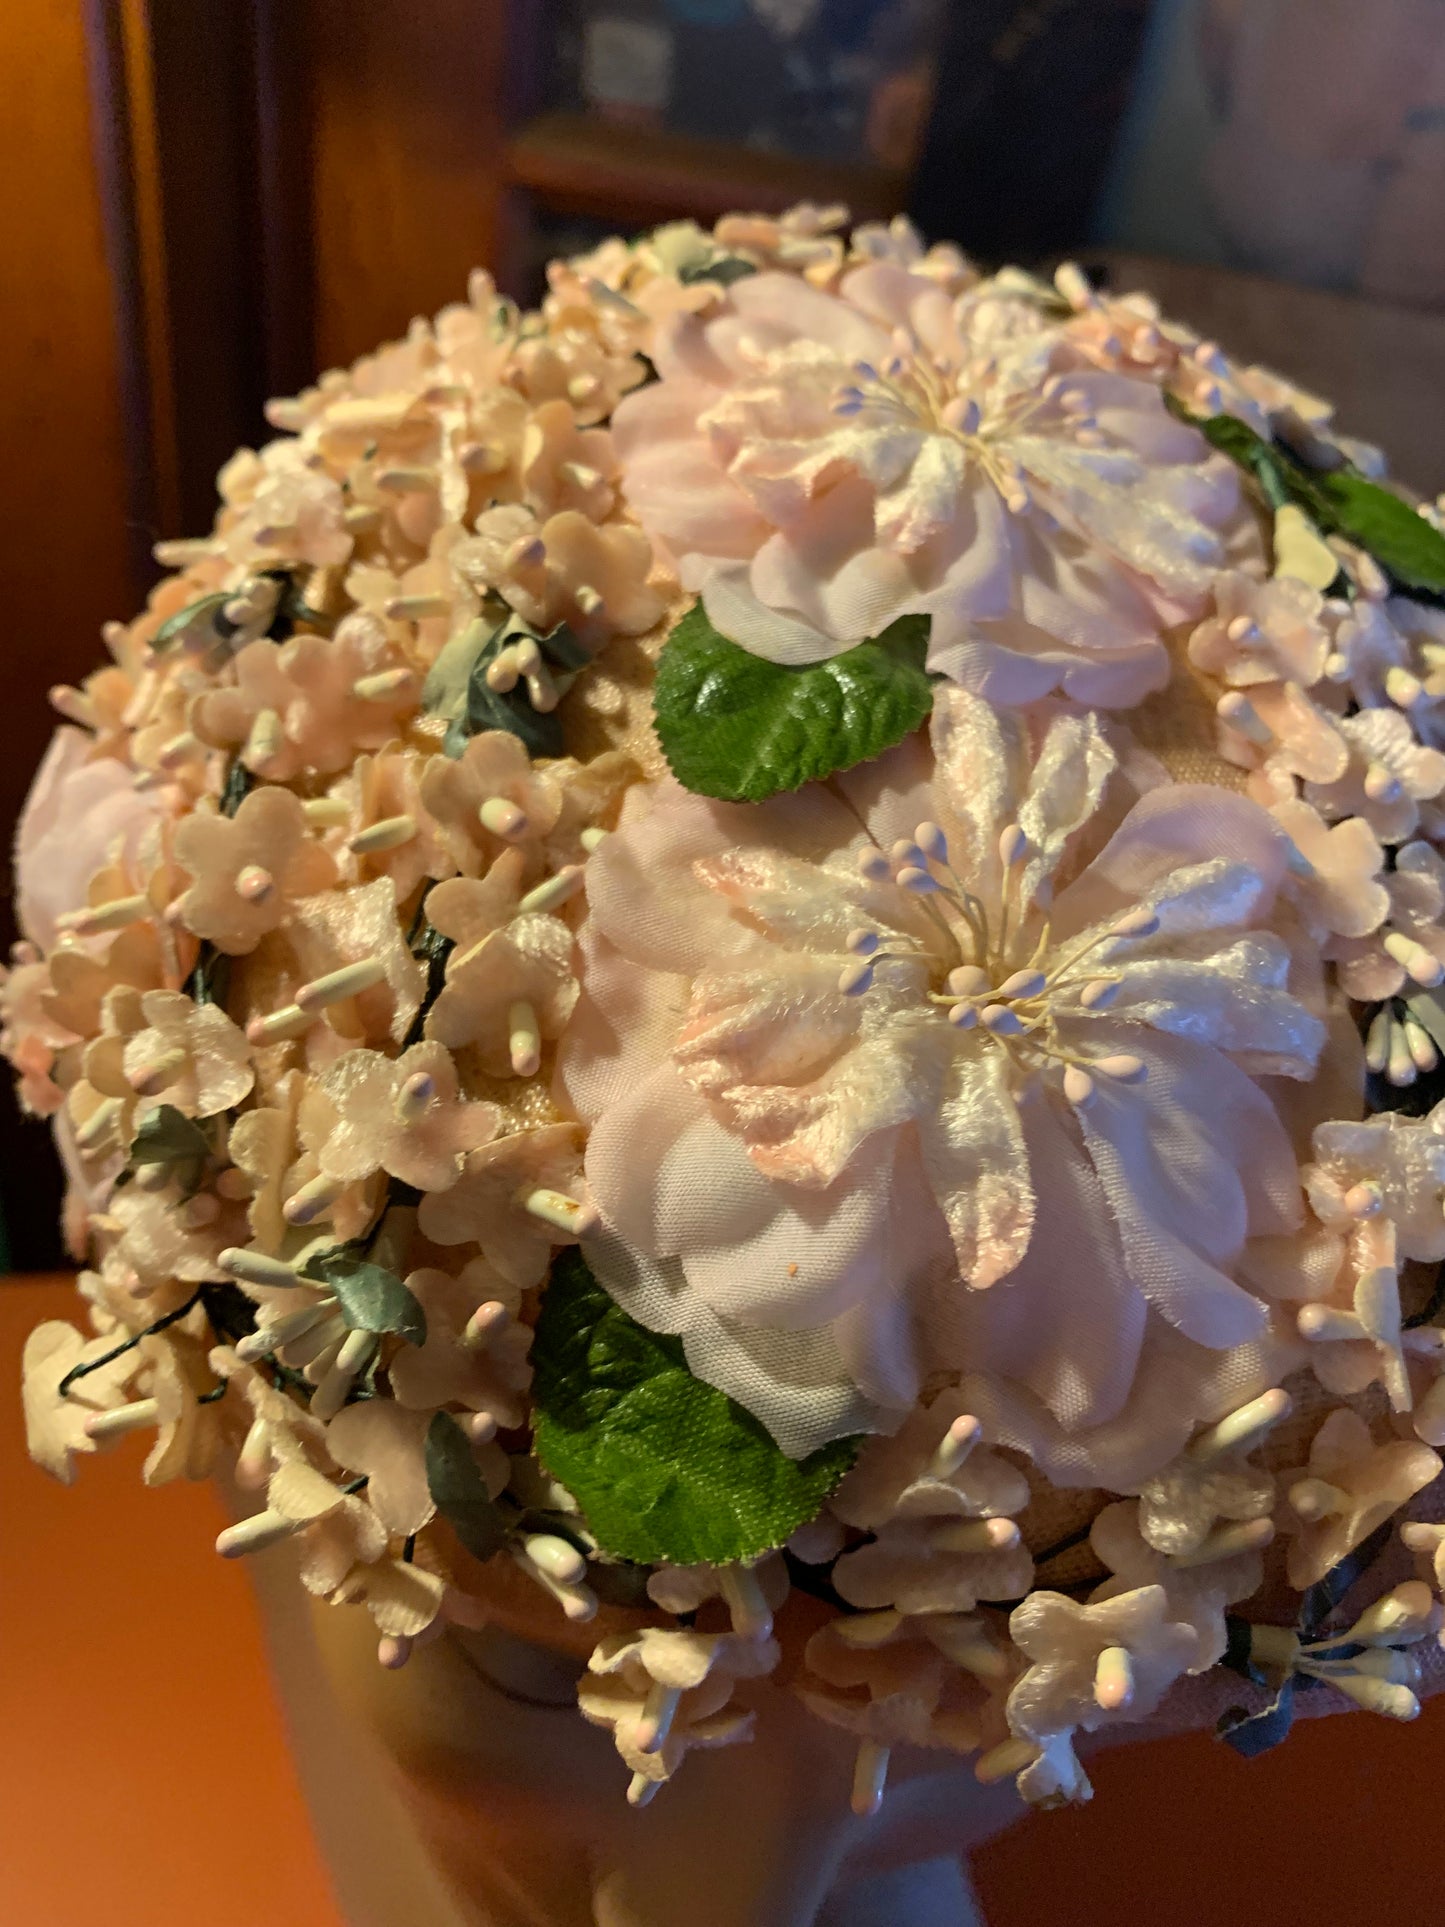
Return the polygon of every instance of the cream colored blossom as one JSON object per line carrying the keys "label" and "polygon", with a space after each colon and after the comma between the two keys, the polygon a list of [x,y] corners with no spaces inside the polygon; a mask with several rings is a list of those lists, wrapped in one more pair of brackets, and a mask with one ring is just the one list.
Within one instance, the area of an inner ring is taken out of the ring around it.
{"label": "cream colored blossom", "polygon": [[605,421],[613,414],[619,399],[646,379],[646,369],[634,354],[617,352],[595,304],[584,312],[573,310],[543,333],[532,335],[516,344],[511,377],[534,405],[565,398],[583,425]]}
{"label": "cream colored blossom", "polygon": [[458,868],[469,878],[484,873],[498,856],[510,848],[521,849],[533,868],[535,846],[555,829],[562,807],[562,791],[545,769],[535,769],[518,738],[506,731],[485,731],[470,739],[460,759],[432,758],[421,777],[421,802],[436,822]]}
{"label": "cream colored blossom", "polygon": [[[355,994],[321,1008],[318,1021],[348,1044],[380,1045],[388,1038],[397,1045],[405,1038],[421,1006],[426,980],[426,971],[410,950],[398,910],[394,883],[388,875],[343,891],[329,891],[296,901],[285,933],[300,976],[311,983],[350,966],[365,963],[377,967],[379,980]],[[323,1064],[338,1052],[334,1045],[316,1049],[317,1034],[314,1030],[309,1041]]]}
{"label": "cream colored blossom", "polygon": [[[331,796],[347,808],[346,824],[335,834],[335,845],[346,847],[358,838],[364,846],[359,854],[347,853],[363,878],[384,874],[392,878],[398,902],[406,902],[424,879],[450,877],[456,866],[447,842],[421,801],[421,779],[430,759],[413,750],[393,746],[373,756],[360,756],[352,772],[332,787]],[[411,829],[395,843],[384,836],[380,848],[365,834],[381,825]]]}
{"label": "cream colored blossom", "polygon": [[158,931],[150,922],[130,924],[98,955],[77,941],[64,942],[47,958],[48,991],[41,989],[42,1009],[47,1020],[78,1037],[93,1038],[103,1029],[103,1008],[108,995],[117,988],[140,992],[177,986],[167,984]]}
{"label": "cream colored blossom", "polygon": [[346,1183],[362,1180],[381,1170],[425,1192],[443,1191],[458,1179],[466,1153],[496,1136],[500,1118],[495,1106],[462,1100],[451,1055],[437,1043],[418,1043],[394,1060],[370,1050],[352,1051],[337,1060],[317,1079],[317,1088],[331,1104],[332,1116],[307,1147],[315,1151],[322,1171]]}
{"label": "cream colored blossom", "polygon": [[769,1554],[754,1562],[717,1566],[705,1563],[688,1566],[661,1565],[647,1579],[647,1594],[656,1604],[677,1615],[696,1613],[715,1599],[721,1601],[728,1614],[733,1631],[741,1637],[755,1639],[770,1637],[774,1616],[788,1597],[790,1588],[785,1562],[779,1554]]}
{"label": "cream colored blossom", "polygon": [[1030,1591],[1035,1566],[1012,1521],[995,1518],[978,1521],[906,1519],[883,1524],[870,1542],[843,1553],[833,1568],[833,1584],[841,1597],[859,1608],[891,1608],[906,1614],[969,1613],[982,1601],[1011,1601]]}
{"label": "cream colored blossom", "polygon": [[[402,1347],[390,1364],[392,1396],[402,1405],[425,1413],[458,1405],[468,1412],[489,1415],[497,1428],[510,1428],[524,1422],[524,1396],[531,1379],[531,1327],[517,1319],[521,1291],[482,1257],[465,1264],[457,1277],[430,1266],[411,1272],[405,1280],[426,1316],[426,1338],[420,1347]],[[490,1471],[498,1492],[507,1482],[506,1458],[498,1452]],[[485,1317],[472,1323],[485,1306]]]}
{"label": "cream colored blossom", "polygon": [[233,1240],[239,1227],[239,1216],[206,1193],[207,1204],[192,1199],[184,1208],[173,1186],[156,1191],[131,1182],[109,1199],[100,1228],[116,1239],[110,1251],[117,1265],[128,1268],[138,1281],[137,1297],[145,1296],[152,1315],[159,1315],[190,1294],[183,1288],[221,1279],[218,1255]]}
{"label": "cream colored blossom", "polygon": [[869,1441],[829,1502],[832,1511],[847,1524],[871,1531],[871,1540],[841,1555],[833,1568],[833,1586],[852,1605],[869,1608],[890,1607],[906,1614],[971,1612],[980,1599],[1015,1599],[1030,1590],[1034,1563],[1009,1514],[1022,1510],[1029,1501],[1028,1482],[1020,1471],[978,1443],[981,1431],[956,1392],[947,1392],[913,1411],[895,1436]]}
{"label": "cream colored blossom", "polygon": [[1006,1710],[1013,1733],[1041,1745],[1057,1734],[1146,1718],[1186,1669],[1197,1648],[1194,1627],[1169,1618],[1169,1601],[1162,1586],[1145,1585],[1087,1605],[1052,1591],[1033,1592],[1009,1617],[1010,1636],[1031,1662],[1010,1692]]}
{"label": "cream colored blossom", "polygon": [[1332,649],[1321,596],[1304,584],[1284,577],[1261,582],[1237,572],[1219,577],[1214,586],[1215,612],[1194,630],[1188,643],[1191,660],[1231,690],[1219,703],[1222,744],[1230,759],[1254,768],[1267,756],[1270,765],[1318,783],[1334,783],[1344,776],[1351,749],[1333,717],[1319,707],[1308,693],[1322,680]]}
{"label": "cream colored blossom", "polygon": [[[335,1121],[335,1111],[325,1092],[298,1070],[280,1078],[272,1091],[274,1102],[253,1107],[236,1119],[230,1130],[228,1151],[234,1166],[247,1179],[247,1222],[257,1249],[275,1255],[294,1235],[292,1222],[286,1215],[287,1202],[309,1191],[323,1175],[319,1151]],[[357,1181],[328,1187],[329,1197],[315,1217],[324,1217],[338,1238],[355,1238],[366,1230],[374,1216],[376,1186]],[[306,1223],[314,1222],[308,1211]]]}
{"label": "cream colored blossom", "polygon": [[141,1361],[132,1353],[124,1354],[112,1364],[99,1366],[78,1379],[63,1399],[58,1392],[61,1381],[78,1365],[94,1365],[116,1346],[112,1334],[87,1338],[69,1322],[52,1320],[37,1325],[28,1336],[22,1358],[22,1392],[28,1452],[36,1464],[67,1485],[75,1481],[77,1455],[95,1452],[96,1444],[85,1428],[91,1416],[123,1404],[125,1388]]}
{"label": "cream colored blossom", "polygon": [[816,285],[828,285],[842,267],[844,243],[837,231],[847,224],[847,208],[837,204],[822,206],[801,202],[778,216],[742,214],[727,214],[714,225],[713,237],[720,248],[752,260],[759,266],[774,266],[801,274]]}
{"label": "cream colored blossom", "polygon": [[583,1203],[580,1134],[574,1125],[562,1124],[506,1134],[468,1154],[460,1180],[445,1192],[426,1194],[418,1211],[421,1230],[432,1242],[446,1246],[475,1242],[488,1262],[515,1285],[525,1289],[542,1282],[555,1246],[573,1243],[591,1221]]}
{"label": "cream colored blossom", "polygon": [[564,509],[543,519],[523,504],[491,508],[477,518],[475,536],[458,551],[457,565],[474,586],[493,590],[541,634],[564,622],[584,641],[595,645],[611,634],[643,634],[659,620],[666,603],[648,581],[654,556],[645,534],[626,524],[598,525],[576,509]]}
{"label": "cream colored blossom", "polygon": [[1331,821],[1355,816],[1365,819],[1383,843],[1405,843],[1418,827],[1421,804],[1438,796],[1445,788],[1445,753],[1420,743],[1406,717],[1393,708],[1370,708],[1343,719],[1336,725],[1350,745],[1349,764],[1336,781],[1306,783],[1305,797]]}
{"label": "cream colored blossom", "polygon": [[[1146,1543],[1160,1553],[1191,1558],[1241,1542],[1241,1536],[1228,1530],[1229,1525],[1255,1525],[1270,1518],[1276,1488],[1271,1475],[1250,1463],[1250,1454],[1291,1410],[1291,1399],[1277,1388],[1235,1409],[1192,1441],[1185,1451],[1140,1486],[1139,1530]],[[1241,1535],[1244,1547],[1267,1543],[1269,1535],[1260,1528]],[[1228,1522],[1222,1534],[1215,1531],[1220,1521]]]}
{"label": "cream colored blossom", "polygon": [[1029,1502],[1028,1481],[1017,1468],[980,1443],[981,1429],[956,1390],[946,1390],[914,1409],[894,1435],[870,1438],[830,1499],[830,1509],[848,1524],[868,1531],[890,1520],[906,1518],[1001,1518],[1022,1510]]}
{"label": "cream colored blossom", "polygon": [[225,550],[233,561],[252,565],[294,560],[320,566],[343,562],[352,547],[344,525],[342,492],[334,479],[307,463],[303,449],[292,441],[275,441],[258,453],[240,450],[222,470],[217,481],[222,498],[235,513],[225,519]]}
{"label": "cream colored blossom", "polygon": [[476,1047],[483,1070],[493,1077],[532,1076],[539,1067],[541,1046],[560,1037],[577,999],[572,930],[558,915],[519,912],[517,887],[522,866],[519,852],[511,851],[498,858],[483,881],[459,877],[437,886],[427,898],[427,915],[435,928],[454,941],[443,987],[426,1020],[426,1036],[453,1049]]}
{"label": "cream colored blossom", "polygon": [[[1326,953],[1336,965],[1340,984],[1350,996],[1365,1002],[1375,1002],[1421,986],[1432,987],[1445,978],[1445,863],[1434,845],[1418,838],[1404,844],[1395,851],[1393,867],[1384,879],[1387,902],[1386,917],[1368,935],[1332,937]],[[1350,819],[1338,828],[1356,830],[1360,819]]]}
{"label": "cream colored blossom", "polygon": [[738,1639],[735,1635],[645,1627],[636,1634],[608,1634],[593,1651],[578,1690],[579,1709],[592,1724],[610,1726],[619,1753],[634,1775],[628,1798],[636,1805],[644,1804],[659,1784],[671,1778],[690,1747],[728,1745],[751,1738],[754,1713],[732,1703],[736,1681],[764,1677],[778,1662],[779,1650],[774,1642]]}
{"label": "cream colored blossom", "polygon": [[206,1118],[235,1107],[253,1087],[254,1074],[245,1037],[217,1004],[198,1004],[179,991],[158,990],[142,993],[140,1003],[145,1025],[128,1039],[124,1048],[124,1069],[127,1082],[140,1096],[175,1107],[190,1117]]}
{"label": "cream colored blossom", "polygon": [[155,1405],[147,1420],[155,1425],[157,1435],[142,1468],[145,1484],[156,1487],[177,1478],[197,1480],[211,1476],[225,1444],[225,1421],[217,1405],[200,1401],[215,1389],[206,1341],[180,1325],[142,1339],[139,1349],[140,1365],[134,1389]]}
{"label": "cream colored blossom", "polygon": [[1293,844],[1290,875],[1284,888],[1308,924],[1320,934],[1359,939],[1379,928],[1391,910],[1391,895],[1380,875],[1385,859],[1381,845],[1367,822],[1354,816],[1327,827],[1317,811],[1302,800],[1285,800],[1271,805],[1270,813]]}
{"label": "cream colored blossom", "polygon": [[234,660],[235,685],[216,688],[198,700],[193,725],[206,741],[239,749],[245,766],[272,782],[285,782],[308,770],[327,774],[349,767],[359,750],[379,750],[396,734],[397,718],[416,710],[420,680],[402,684],[392,695],[357,694],[357,683],[409,666],[381,621],[361,611],[343,620],[333,637],[302,633],[282,645],[262,639],[251,643]]}
{"label": "cream colored blossom", "polygon": [[[1308,1238],[1308,1261],[1299,1266],[1299,1282],[1264,1279],[1265,1288],[1302,1301],[1296,1314],[1298,1330],[1309,1342],[1309,1363],[1322,1385],[1341,1396],[1352,1396],[1379,1380],[1397,1412],[1409,1411],[1415,1399],[1410,1360],[1430,1350],[1434,1340],[1404,1329],[1400,1299],[1400,1270],[1406,1259],[1433,1260],[1437,1251],[1445,1257],[1445,1221],[1440,1208],[1445,1189],[1445,1147],[1435,1118],[1416,1121],[1388,1111],[1362,1123],[1340,1122],[1317,1127],[1313,1143],[1314,1158],[1301,1172],[1318,1230]],[[1434,1423],[1427,1415],[1423,1437]]]}
{"label": "cream colored blossom", "polygon": [[1400,1440],[1377,1446],[1365,1421],[1347,1408],[1331,1412],[1313,1436],[1307,1466],[1281,1475],[1281,1487],[1289,1503],[1282,1527],[1292,1537],[1287,1567],[1290,1583],[1300,1591],[1317,1582],[1396,1511],[1441,1472],[1440,1456],[1423,1443]]}
{"label": "cream colored blossom", "polygon": [[816,1716],[884,1749],[907,1743],[969,1753],[1004,1738],[1003,1695],[1013,1667],[1008,1651],[995,1640],[985,1619],[955,1612],[908,1617],[893,1611],[834,1617],[810,1637],[804,1650],[804,1669],[794,1688]]}
{"label": "cream colored blossom", "polygon": [[326,889],[337,879],[333,860],[310,833],[302,805],[290,791],[265,784],[248,793],[231,819],[219,814],[195,813],[179,826],[176,836],[176,859],[193,880],[180,899],[177,914],[191,931],[232,955],[248,954],[266,934],[285,920],[293,900]]}
{"label": "cream colored blossom", "polygon": [[276,1387],[269,1372],[241,1359],[232,1345],[218,1345],[212,1348],[208,1359],[212,1371],[245,1399],[251,1411],[251,1421],[236,1457],[233,1475],[238,1488],[249,1491],[263,1488],[279,1465],[299,1460],[317,1461],[324,1451],[324,1427],[292,1396]]}
{"label": "cream colored blossom", "polygon": [[[1263,1579],[1264,1561],[1257,1542],[1232,1551],[1225,1548],[1235,1541],[1214,1540],[1219,1556],[1172,1556],[1160,1551],[1145,1538],[1140,1525],[1141,1508],[1136,1502],[1121,1501],[1104,1507],[1091,1526],[1089,1546],[1114,1576],[1092,1591],[1091,1602],[1102,1602],[1144,1587],[1159,1588],[1165,1596],[1167,1620],[1191,1629],[1195,1642],[1184,1667],[1191,1675],[1205,1671],[1221,1658],[1227,1643],[1225,1606],[1255,1594]],[[1213,1549],[1205,1540],[1204,1552]]]}
{"label": "cream colored blossom", "polygon": [[405,1538],[421,1531],[437,1510],[429,1489],[425,1459],[425,1439],[430,1414],[409,1410],[391,1398],[371,1398],[349,1405],[328,1422],[325,1433],[326,1451],[340,1467],[366,1477],[366,1502],[389,1534]]}

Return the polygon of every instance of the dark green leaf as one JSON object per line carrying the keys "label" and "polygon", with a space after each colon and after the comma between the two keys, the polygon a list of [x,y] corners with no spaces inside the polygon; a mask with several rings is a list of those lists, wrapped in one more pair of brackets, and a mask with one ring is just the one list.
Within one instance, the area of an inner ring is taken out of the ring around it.
{"label": "dark green leaf", "polygon": [[684,785],[695,792],[732,801],[758,801],[877,757],[920,726],[932,710],[932,686],[924,667],[929,626],[927,617],[903,617],[876,639],[866,641],[825,662],[804,667],[779,666],[750,653],[715,631],[700,603],[677,625],[660,655],[654,691],[655,729],[671,769]]}
{"label": "dark green leaf", "polygon": [[1197,428],[1210,443],[1255,477],[1269,505],[1276,509],[1291,499],[1303,507],[1323,532],[1339,534],[1368,552],[1399,588],[1436,597],[1445,594],[1445,536],[1399,496],[1346,465],[1327,471],[1306,468],[1285,449],[1265,440],[1237,418],[1223,414],[1205,418],[1192,417],[1175,402],[1172,410]]}
{"label": "dark green leaf", "polygon": [[1263,1709],[1256,1711],[1240,1706],[1229,1708],[1217,1721],[1215,1733],[1243,1757],[1252,1758],[1280,1744],[1289,1734],[1294,1716],[1295,1678],[1286,1679],[1275,1695]]}
{"label": "dark green leaf", "polygon": [[301,1274],[332,1289],[349,1327],[380,1333],[395,1333],[417,1347],[426,1340],[426,1315],[419,1301],[395,1273],[357,1257],[354,1248],[342,1247],[321,1252],[308,1260]]}
{"label": "dark green leaf", "polygon": [[587,1584],[603,1604],[630,1610],[648,1610],[652,1603],[647,1590],[648,1568],[624,1561],[615,1563],[595,1560],[590,1563],[587,1578]]}
{"label": "dark green leaf", "polygon": [[429,1492],[440,1513],[448,1520],[464,1547],[479,1560],[486,1561],[504,1546],[507,1536],[504,1518],[490,1495],[470,1443],[455,1417],[439,1410],[430,1423],[425,1440],[425,1461]]}
{"label": "dark green leaf", "polygon": [[497,625],[478,617],[444,645],[428,672],[422,690],[422,707],[427,714],[453,722],[465,715],[467,685],[478,656],[497,633]]}
{"label": "dark green leaf", "polygon": [[[569,626],[563,621],[545,634],[535,634],[543,656],[552,666],[566,672],[575,673],[592,660],[592,653],[580,643]],[[519,632],[515,624],[510,626],[509,640],[516,640]],[[522,625],[521,634],[534,633]]]}
{"label": "dark green leaf", "polygon": [[575,1249],[560,1254],[544,1296],[533,1347],[535,1448],[542,1464],[577,1500],[600,1547],[619,1558],[642,1564],[729,1563],[754,1557],[777,1546],[817,1512],[857,1455],[858,1439],[837,1440],[800,1461],[786,1458],[761,1423],[728,1396],[691,1376],[679,1340],[647,1331],[617,1306]]}
{"label": "dark green leaf", "polygon": [[1343,536],[1367,551],[1400,588],[1438,595],[1445,592],[1445,536],[1396,494],[1349,468],[1308,476],[1309,500],[1322,526]]}
{"label": "dark green leaf", "polygon": [[149,1110],[141,1120],[131,1148],[130,1160],[133,1165],[181,1165],[207,1160],[211,1151],[210,1142],[197,1123],[172,1106],[162,1105]]}
{"label": "dark green leaf", "polygon": [[737,281],[755,274],[758,270],[753,263],[739,256],[720,255],[713,259],[690,262],[679,269],[677,278],[684,286],[703,282],[713,282],[727,288]]}
{"label": "dark green leaf", "polygon": [[[532,756],[560,756],[563,752],[562,724],[556,712],[540,712],[532,706],[524,680],[505,693],[492,690],[486,679],[488,669],[504,647],[534,633],[522,619],[514,616],[498,626],[479,618],[444,647],[429,673],[423,689],[423,704],[428,713],[446,718],[449,725],[443,748],[449,757],[460,757],[471,737],[489,730],[504,730],[517,736]],[[546,637],[534,637],[545,655],[558,667],[572,670],[588,658],[563,624]]]}
{"label": "dark green leaf", "polygon": [[255,786],[257,779],[240,757],[235,756],[227,771],[219,803],[220,814],[232,819],[247,796]]}
{"label": "dark green leaf", "polygon": [[1282,452],[1238,418],[1224,413],[1206,418],[1196,418],[1177,405],[1173,411],[1200,431],[1210,444],[1253,475],[1267,504],[1276,510],[1292,499],[1298,499],[1292,484],[1294,466]]}
{"label": "dark green leaf", "polygon": [[231,598],[230,590],[206,595],[176,612],[159,625],[151,645],[155,653],[165,653],[172,649],[203,641],[207,643],[215,642],[218,634],[216,623],[224,604]]}

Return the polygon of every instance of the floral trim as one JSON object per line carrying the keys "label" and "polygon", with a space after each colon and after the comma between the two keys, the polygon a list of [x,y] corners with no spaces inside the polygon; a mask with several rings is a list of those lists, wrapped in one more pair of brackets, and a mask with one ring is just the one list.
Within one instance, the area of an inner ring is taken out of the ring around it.
{"label": "floral trim", "polygon": [[[1440,507],[1412,510],[1321,402],[1065,267],[1051,286],[811,207],[660,231],[553,267],[541,311],[523,315],[478,274],[464,303],[269,411],[279,438],[226,464],[214,531],[157,550],[170,573],[84,685],[52,692],[63,720],[30,793],[18,841],[19,944],[0,993],[1,1040],[28,1110],[53,1120],[88,1327],[45,1323],[26,1345],[24,1399],[32,1455],[59,1478],[124,1434],[148,1433],[147,1483],[225,1468],[259,1508],[220,1536],[229,1557],[289,1539],[310,1592],[372,1613],[383,1665],[484,1612],[491,1561],[510,1562],[571,1622],[609,1615],[578,1694],[583,1716],[610,1729],[642,1805],[695,1746],[745,1742],[782,1682],[859,1743],[854,1805],[876,1806],[896,1744],[950,1747],[1043,1805],[1090,1794],[1075,1737],[1177,1707],[1183,1682],[1224,1667],[1269,1699],[1223,1722],[1243,1752],[1280,1735],[1300,1689],[1411,1717],[1420,1644],[1440,1629],[1445,1529],[1429,1521],[1445,1440],[1445,1345],[1433,1272],[1445,1262],[1445,641]],[[1174,781],[1139,702],[1202,682],[1218,710],[1215,780]],[[1421,1575],[1387,1587],[1367,1561],[1402,1539]],[[635,714],[669,634],[657,691],[657,743]]]}

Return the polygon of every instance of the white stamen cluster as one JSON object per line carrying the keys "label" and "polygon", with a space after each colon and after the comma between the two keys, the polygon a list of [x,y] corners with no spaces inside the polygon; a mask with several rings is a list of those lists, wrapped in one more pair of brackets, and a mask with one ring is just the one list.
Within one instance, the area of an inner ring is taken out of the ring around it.
{"label": "white stamen cluster", "polygon": [[[1371,1021],[1366,1037],[1365,1054],[1368,1068],[1398,1089],[1413,1085],[1419,1076],[1437,1069],[1440,1054],[1431,1036],[1410,1011],[1408,998],[1402,1013],[1392,1001],[1382,1004]],[[1438,961],[1422,946],[1392,931],[1383,938],[1383,947],[1412,974],[1424,972],[1417,980],[1435,985],[1443,973]]]}
{"label": "white stamen cluster", "polygon": [[[937,823],[924,822],[886,853],[875,844],[859,854],[858,871],[873,885],[893,884],[902,897],[923,906],[943,939],[949,966],[939,987],[928,990],[928,1002],[942,1009],[956,1031],[985,1031],[1026,1072],[1054,1063],[1062,1068],[1064,1094],[1078,1107],[1090,1103],[1098,1075],[1127,1083],[1142,1080],[1146,1066],[1132,1053],[1111,1053],[1085,1059],[1062,1044],[1055,1018],[1061,1005],[1089,1013],[1104,1012],[1117,995],[1118,976],[1086,967],[1089,956],[1104,944],[1148,937],[1159,928],[1156,915],[1138,908],[1059,956],[1050,955],[1051,929],[1046,917],[1040,925],[1020,899],[1019,877],[1031,852],[1028,839],[1016,823],[1004,827],[998,844],[1004,879],[996,915],[964,884],[952,866],[946,836]],[[844,995],[862,995],[872,987],[879,967],[890,960],[929,961],[924,945],[905,931],[859,927],[848,934],[845,946],[855,960],[842,967],[837,984]]]}
{"label": "white stamen cluster", "polygon": [[998,392],[998,358],[990,354],[975,355],[954,371],[942,369],[910,330],[899,327],[892,334],[893,354],[881,369],[863,359],[852,364],[853,380],[840,387],[832,402],[832,413],[845,419],[860,417],[880,425],[895,421],[955,440],[993,485],[1012,514],[1025,513],[1032,501],[1026,469],[1008,442],[1050,411],[1073,442],[1085,447],[1103,447],[1109,440],[1095,419],[1085,392],[1061,375],[1051,376],[1038,391]]}
{"label": "white stamen cluster", "polygon": [[1414,1720],[1421,1708],[1414,1689],[1419,1669],[1410,1649],[1439,1627],[1440,1611],[1425,1583],[1409,1580],[1374,1602],[1350,1628],[1307,1643],[1289,1628],[1265,1625],[1251,1626],[1250,1655],[1268,1674],[1283,1680],[1294,1674],[1314,1678],[1335,1687],[1363,1708],[1399,1720]]}

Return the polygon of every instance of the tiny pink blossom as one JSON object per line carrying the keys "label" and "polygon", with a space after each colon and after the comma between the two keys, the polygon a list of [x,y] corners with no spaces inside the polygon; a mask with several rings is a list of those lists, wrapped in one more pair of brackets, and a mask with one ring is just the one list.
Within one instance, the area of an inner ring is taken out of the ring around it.
{"label": "tiny pink blossom", "polygon": [[574,1125],[561,1124],[508,1133],[469,1153],[460,1180],[445,1192],[426,1194],[418,1212],[423,1235],[444,1246],[476,1242],[487,1261],[516,1286],[526,1290],[543,1280],[555,1246],[575,1243],[577,1234],[527,1209],[527,1201],[540,1191],[577,1203],[583,1198],[580,1133]]}
{"label": "tiny pink blossom", "polygon": [[1280,1475],[1281,1489],[1289,1502],[1282,1525],[1292,1539],[1287,1566],[1290,1584],[1301,1591],[1319,1581],[1372,1532],[1440,1473],[1443,1461],[1424,1443],[1400,1440],[1377,1446],[1365,1421],[1353,1411],[1343,1408],[1332,1411],[1314,1434],[1306,1466]]}
{"label": "tiny pink blossom", "polygon": [[371,1050],[350,1051],[328,1067],[316,1082],[333,1109],[326,1129],[308,1147],[316,1151],[322,1171],[345,1182],[355,1182],[382,1170],[422,1191],[441,1192],[457,1181],[467,1152],[495,1137],[500,1119],[495,1105],[464,1101],[459,1095],[456,1072],[449,1053],[439,1044],[422,1042],[393,1059]]}
{"label": "tiny pink blossom", "polygon": [[300,801],[288,790],[265,784],[244,797],[234,817],[198,812],[185,819],[177,828],[175,846],[177,862],[194,879],[179,901],[179,916],[190,930],[232,956],[245,954],[285,919],[294,899],[326,889],[337,879],[332,857],[312,838]]}

